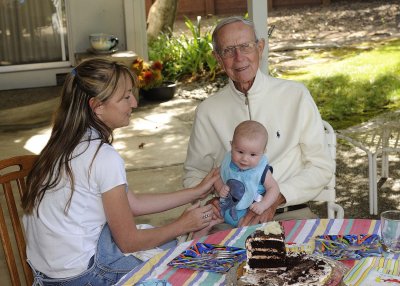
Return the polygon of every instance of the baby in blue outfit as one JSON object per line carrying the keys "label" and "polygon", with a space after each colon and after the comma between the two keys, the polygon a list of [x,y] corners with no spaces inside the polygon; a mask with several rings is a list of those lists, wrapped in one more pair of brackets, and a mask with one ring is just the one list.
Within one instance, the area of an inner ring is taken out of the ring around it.
{"label": "baby in blue outfit", "polygon": [[259,215],[269,208],[277,199],[280,192],[279,187],[272,175],[272,168],[268,165],[268,160],[265,154],[268,137],[267,129],[260,122],[249,120],[241,123],[235,128],[234,134],[231,143],[231,151],[227,152],[220,167],[221,179],[214,183],[214,187],[220,198],[221,213],[224,218],[225,222],[235,227],[237,227],[242,217],[247,213],[248,209]]}

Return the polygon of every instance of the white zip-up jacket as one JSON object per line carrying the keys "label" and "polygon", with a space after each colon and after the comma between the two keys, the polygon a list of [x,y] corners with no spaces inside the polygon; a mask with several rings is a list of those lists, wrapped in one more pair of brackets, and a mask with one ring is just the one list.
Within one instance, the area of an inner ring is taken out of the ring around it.
{"label": "white zip-up jacket", "polygon": [[273,175],[279,184],[280,190],[286,201],[285,206],[294,205],[307,202],[316,197],[323,188],[330,180],[334,171],[334,162],[330,155],[324,133],[324,129],[319,111],[307,88],[301,83],[271,77],[258,70],[253,84],[247,94],[247,101],[245,94],[237,90],[231,80],[228,85],[201,103],[197,108],[188,147],[186,160],[184,166],[184,187],[192,187],[199,183],[214,166],[219,166],[226,151],[230,150],[230,145],[235,127],[244,120],[253,119],[265,125],[269,135],[266,153],[274,170]]}

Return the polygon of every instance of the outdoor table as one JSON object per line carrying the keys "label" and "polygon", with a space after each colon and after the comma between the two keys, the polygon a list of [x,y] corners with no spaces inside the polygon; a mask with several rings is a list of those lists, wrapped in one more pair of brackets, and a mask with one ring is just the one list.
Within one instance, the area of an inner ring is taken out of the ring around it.
{"label": "outdoor table", "polygon": [[[223,231],[197,239],[185,242],[175,247],[165,251],[155,256],[144,264],[132,270],[119,281],[116,285],[135,285],[136,283],[150,279],[162,279],[166,280],[173,285],[225,285],[226,275],[212,272],[202,271],[196,271],[185,269],[179,269],[166,265],[173,259],[186,249],[198,242],[210,243],[245,248],[245,239],[261,225],[256,225]],[[337,234],[341,235],[352,234],[380,234],[380,220],[358,219],[310,219],[308,220],[295,220],[281,221],[285,231],[286,243],[289,245],[299,246],[312,244],[314,237],[318,235],[330,235]],[[348,267],[352,266],[358,261],[343,261]]]}
{"label": "outdoor table", "polygon": [[382,180],[386,180],[389,176],[389,153],[400,152],[400,110],[388,113],[373,119],[360,125],[344,130],[337,131],[337,138],[344,139],[365,152],[368,156],[369,170],[369,210],[370,214],[378,215],[378,205],[377,156],[382,155],[382,163],[381,176]]}

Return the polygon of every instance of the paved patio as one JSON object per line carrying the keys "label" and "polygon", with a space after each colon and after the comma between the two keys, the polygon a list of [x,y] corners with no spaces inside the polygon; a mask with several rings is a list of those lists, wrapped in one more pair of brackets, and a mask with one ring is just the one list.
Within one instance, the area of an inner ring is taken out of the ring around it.
{"label": "paved patio", "polygon": [[[195,109],[200,101],[195,99],[183,98],[177,95],[173,100],[162,103],[145,103],[133,112],[130,126],[120,129],[116,131],[114,145],[119,151],[125,160],[130,188],[136,192],[154,193],[171,191],[181,188],[183,163],[186,155],[186,150]],[[52,111],[58,103],[58,98],[54,98],[27,106],[0,110],[0,159],[17,155],[38,153],[44,145],[50,133],[50,120]],[[368,160],[363,152],[339,140],[337,151],[337,194],[338,202],[345,208],[345,218],[377,218],[377,216],[370,216],[368,210]],[[389,165],[390,177],[378,192],[379,206],[380,210],[387,209],[399,208],[400,190],[400,163],[399,156],[391,156]],[[161,214],[149,215],[138,218],[138,223],[149,223],[155,225],[163,224],[180,215],[185,207],[181,207]],[[326,210],[324,205],[313,203],[312,208],[322,217],[326,217]],[[0,252],[0,277],[4,277],[1,273],[7,272],[5,263]]]}

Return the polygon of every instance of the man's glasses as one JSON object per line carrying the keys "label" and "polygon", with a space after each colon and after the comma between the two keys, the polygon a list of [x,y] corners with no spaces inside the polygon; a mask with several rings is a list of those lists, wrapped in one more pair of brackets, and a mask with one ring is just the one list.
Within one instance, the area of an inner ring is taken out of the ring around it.
{"label": "man's glasses", "polygon": [[233,46],[229,46],[225,48],[222,50],[220,50],[218,54],[223,58],[230,58],[235,56],[236,49],[238,49],[241,53],[246,54],[254,52],[257,46],[258,40],[251,42],[249,42]]}

